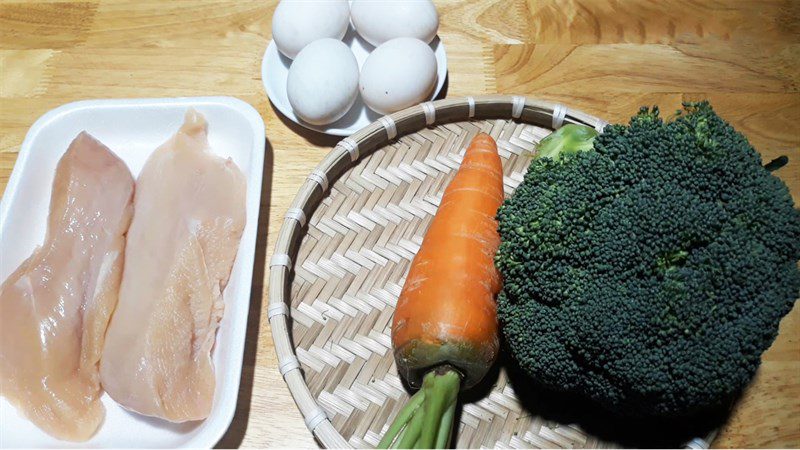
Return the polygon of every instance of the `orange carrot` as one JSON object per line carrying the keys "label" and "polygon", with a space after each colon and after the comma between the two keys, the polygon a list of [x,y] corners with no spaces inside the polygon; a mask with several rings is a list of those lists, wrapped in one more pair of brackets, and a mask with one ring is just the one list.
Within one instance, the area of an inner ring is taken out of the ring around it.
{"label": "orange carrot", "polygon": [[444,193],[441,203],[419,250],[413,261],[395,310],[392,328],[392,341],[398,370],[412,387],[422,387],[396,419],[381,442],[381,447],[444,447],[449,441],[456,399],[461,385],[466,389],[479,382],[487,373],[497,356],[499,341],[495,297],[501,288],[501,278],[493,262],[500,242],[495,215],[504,198],[502,167],[495,141],[488,135],[481,133],[475,137],[466,151],[460,168]]}

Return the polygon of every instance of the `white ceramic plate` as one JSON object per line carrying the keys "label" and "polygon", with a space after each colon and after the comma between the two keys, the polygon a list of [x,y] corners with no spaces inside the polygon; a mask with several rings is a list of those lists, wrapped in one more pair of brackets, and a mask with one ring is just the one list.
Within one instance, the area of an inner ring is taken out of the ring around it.
{"label": "white ceramic plate", "polygon": [[[292,61],[279,53],[274,41],[270,41],[262,61],[262,80],[268,96],[273,105],[285,116],[292,121],[310,129],[327,134],[341,136],[348,136],[378,119],[382,115],[370,109],[364,104],[359,96],[354,104],[345,116],[333,123],[319,126],[306,123],[296,116],[288,100],[287,91],[287,83],[288,71]],[[447,58],[443,44],[437,35],[430,44],[434,52],[437,62],[437,84],[430,98],[435,98],[443,87],[447,73]],[[358,36],[351,25],[342,41],[352,49],[360,68],[374,47]]]}
{"label": "white ceramic plate", "polygon": [[152,151],[177,131],[187,108],[192,107],[204,114],[209,124],[209,140],[213,152],[224,157],[231,157],[247,177],[246,224],[229,283],[224,292],[225,310],[213,353],[217,385],[211,415],[204,421],[175,424],[126,411],[105,394],[102,400],[106,410],[105,421],[92,439],[83,443],[71,443],[50,437],[24,418],[4,399],[0,399],[0,447],[176,447],[211,448],[227,430],[234,414],[238,392],[248,314],[260,198],[265,141],[264,124],[259,114],[248,104],[229,96],[192,98],[117,100],[96,100],[71,103],[52,110],[37,120],[27,133],[0,205],[0,280],[4,280],[44,239],[52,183],[56,164],[79,131],[85,130],[97,138],[124,160],[135,178]]}

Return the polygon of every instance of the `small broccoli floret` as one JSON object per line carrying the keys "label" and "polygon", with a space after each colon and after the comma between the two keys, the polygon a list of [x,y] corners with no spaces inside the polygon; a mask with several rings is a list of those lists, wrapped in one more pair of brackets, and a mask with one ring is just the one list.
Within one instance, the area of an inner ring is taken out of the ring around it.
{"label": "small broccoli floret", "polygon": [[780,319],[790,311],[800,292],[800,215],[785,184],[763,167],[759,153],[705,102],[686,105],[672,122],[663,122],[656,109],[644,109],[626,125],[609,125],[593,142],[593,151],[567,152],[533,160],[523,182],[497,213],[502,242],[495,260],[505,282],[498,300],[498,313],[508,346],[524,371],[550,388],[578,392],[623,415],[677,416],[721,405],[741,391],[757,370],[761,355],[776,337]]}

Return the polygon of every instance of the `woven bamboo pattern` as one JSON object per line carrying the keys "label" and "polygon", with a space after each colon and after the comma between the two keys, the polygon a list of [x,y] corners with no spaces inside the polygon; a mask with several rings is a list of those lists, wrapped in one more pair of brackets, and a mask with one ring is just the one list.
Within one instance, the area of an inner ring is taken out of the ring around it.
{"label": "woven bamboo pattern", "polygon": [[[459,165],[465,148],[479,131],[489,133],[497,142],[504,167],[505,195],[510,195],[523,178],[538,141],[565,122],[582,123],[601,129],[605,122],[562,106],[514,97],[497,96],[429,103],[385,117],[337,145],[304,185],[287,215],[271,265],[269,314],[281,370],[309,426],[324,447],[374,447],[409,396],[395,369],[390,337],[391,318],[407,272],[446,187]],[[548,421],[527,411],[518,401],[505,369],[501,368],[493,388],[481,399],[463,404],[456,443],[458,447],[542,448],[565,447],[614,447],[613,443],[605,442],[582,431],[578,426]],[[697,439],[688,445],[698,448],[707,447],[707,441]]]}

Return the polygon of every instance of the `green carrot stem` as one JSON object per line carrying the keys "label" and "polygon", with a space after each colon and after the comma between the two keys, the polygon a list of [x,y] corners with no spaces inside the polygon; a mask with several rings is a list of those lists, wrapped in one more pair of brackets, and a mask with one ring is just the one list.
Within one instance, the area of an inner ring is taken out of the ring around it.
{"label": "green carrot stem", "polygon": [[425,420],[425,416],[423,408],[421,407],[415,411],[411,420],[406,428],[400,441],[397,448],[404,449],[414,448],[415,444],[418,440]]}
{"label": "green carrot stem", "polygon": [[[387,448],[392,449],[397,449],[399,448],[399,444],[408,429],[408,424],[406,424],[396,436],[393,443]],[[375,448],[383,448],[379,446]]]}
{"label": "green carrot stem", "polygon": [[422,388],[410,399],[408,404],[398,413],[394,421],[382,438],[378,445],[379,449],[398,448],[445,448],[450,441],[457,399],[461,382],[460,374],[447,365],[435,369],[425,375]]}
{"label": "green carrot stem", "polygon": [[400,441],[402,441],[404,436],[406,435],[406,431],[408,431],[408,423],[406,423],[406,424],[397,436],[392,443],[391,449],[400,448]]}
{"label": "green carrot stem", "polygon": [[423,402],[425,393],[421,390],[409,399],[409,401],[398,414],[394,421],[381,440],[377,448],[382,449],[388,449],[394,441],[399,442],[400,436],[397,435],[406,429],[406,425]]}
{"label": "green carrot stem", "polygon": [[453,401],[445,411],[437,434],[437,439],[435,444],[435,448],[440,449],[447,448],[451,438],[453,427],[453,422],[455,414],[456,405],[456,401]]}
{"label": "green carrot stem", "polygon": [[419,448],[433,448],[436,438],[436,434],[439,428],[439,418],[443,415],[444,405],[443,406],[444,399],[442,393],[437,390],[436,376],[430,373],[424,377],[422,390],[426,391],[429,400],[425,402],[422,407],[429,420],[424,423],[422,429],[420,437]]}
{"label": "green carrot stem", "polygon": [[[419,448],[444,448],[441,446],[433,447],[442,440],[446,444],[446,439],[439,438],[440,430],[447,411],[456,401],[460,386],[460,377],[458,373],[448,368],[442,368],[424,375],[422,390],[426,391],[426,399],[422,406],[426,419],[423,424],[418,444]],[[448,435],[450,431],[446,430]]]}

